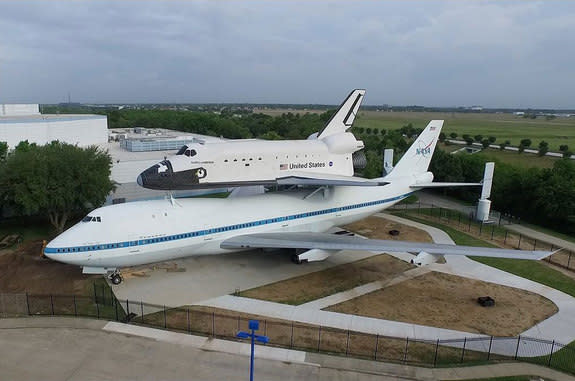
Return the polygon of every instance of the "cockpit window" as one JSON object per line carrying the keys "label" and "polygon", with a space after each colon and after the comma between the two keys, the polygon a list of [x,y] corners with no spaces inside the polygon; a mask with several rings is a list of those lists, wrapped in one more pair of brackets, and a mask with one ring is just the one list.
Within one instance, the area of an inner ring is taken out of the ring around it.
{"label": "cockpit window", "polygon": [[176,155],[183,155],[186,151],[188,149],[186,145],[185,145],[181,147],[179,151],[178,151]]}
{"label": "cockpit window", "polygon": [[99,217],[89,216],[87,216],[82,219],[82,222],[101,222],[101,217],[97,216]]}

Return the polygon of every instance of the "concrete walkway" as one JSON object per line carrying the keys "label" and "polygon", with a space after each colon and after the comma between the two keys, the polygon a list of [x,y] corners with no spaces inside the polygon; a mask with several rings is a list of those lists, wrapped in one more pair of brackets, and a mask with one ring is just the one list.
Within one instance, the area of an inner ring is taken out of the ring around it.
{"label": "concrete walkway", "polygon": [[[364,317],[314,309],[314,303],[303,306],[294,306],[226,295],[200,303],[203,305],[306,323],[373,334],[414,339],[437,340],[485,337],[474,333],[439,328],[401,322]],[[559,341],[566,344],[575,341],[575,298],[554,289],[503,271],[482,264],[463,256],[445,256],[447,264],[434,264],[427,267],[432,270],[522,289],[539,294],[553,301],[559,309],[558,313],[522,333],[522,336]],[[526,341],[498,341],[491,351],[503,355],[513,355],[519,350],[520,355],[535,356],[549,353],[550,349],[543,345],[535,349]],[[425,230],[435,243],[455,244],[449,235],[440,229],[391,215],[381,213],[377,216]],[[474,350],[487,351],[487,340],[475,343]],[[342,301],[351,294],[340,296]],[[322,303],[330,303],[334,300],[328,299]],[[371,286],[359,291],[368,291]]]}
{"label": "concrete walkway", "polygon": [[425,274],[431,271],[428,267],[419,267],[407,271],[400,275],[386,281],[377,281],[362,285],[349,290],[338,293],[319,299],[315,300],[299,305],[299,307],[304,308],[320,310],[358,297],[402,282]]}
{"label": "concrete walkway", "polygon": [[[0,378],[19,381],[40,379],[47,380],[179,380],[183,379],[206,380],[242,380],[246,378],[249,352],[249,344],[206,338],[136,326],[88,319],[52,317],[30,317],[11,319],[0,319],[0,340],[4,345],[0,346]],[[255,377],[270,380],[452,380],[522,375],[533,375],[557,381],[575,381],[575,377],[544,367],[518,362],[469,367],[447,368],[426,368],[275,348],[257,345],[256,350]]]}

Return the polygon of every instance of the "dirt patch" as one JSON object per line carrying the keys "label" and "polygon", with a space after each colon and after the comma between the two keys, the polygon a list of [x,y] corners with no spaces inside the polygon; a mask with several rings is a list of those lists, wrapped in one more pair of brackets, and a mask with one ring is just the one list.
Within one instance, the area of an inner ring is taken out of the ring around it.
{"label": "dirt patch", "polygon": [[351,263],[341,265],[328,269],[255,288],[242,292],[239,296],[295,305],[301,304],[356,287],[360,285],[379,280],[388,280],[414,267],[414,266],[387,255],[380,255]]}
{"label": "dirt patch", "polygon": [[[433,242],[428,233],[422,230],[406,225],[388,220],[378,217],[369,217],[363,220],[341,227],[347,230],[351,231],[369,238],[377,239],[422,242]],[[388,233],[392,230],[400,231],[398,235],[394,236]]]}
{"label": "dirt patch", "polygon": [[[399,321],[497,336],[515,336],[557,312],[557,306],[549,300],[537,294],[509,287],[436,272],[433,272],[325,309],[326,310],[383,319]],[[492,296],[496,303],[494,307],[481,307],[476,300],[479,296]]]}
{"label": "dirt patch", "polygon": [[41,257],[42,247],[42,241],[34,241],[23,244],[15,250],[4,250],[0,257],[0,293],[20,293],[27,292],[31,294],[75,295],[84,295],[91,291],[90,286],[93,280],[100,279],[102,276],[94,275],[90,276],[82,274],[80,267],[57,262]]}

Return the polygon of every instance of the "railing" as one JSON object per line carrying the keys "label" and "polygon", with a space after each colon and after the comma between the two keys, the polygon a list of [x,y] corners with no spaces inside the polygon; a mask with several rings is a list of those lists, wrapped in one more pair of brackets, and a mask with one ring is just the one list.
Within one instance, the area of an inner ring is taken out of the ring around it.
{"label": "railing", "polygon": [[428,204],[418,202],[411,204],[397,204],[388,210],[393,211],[400,211],[414,217],[425,219],[438,222],[482,239],[490,241],[502,247],[529,250],[539,250],[558,251],[544,260],[553,264],[570,270],[575,271],[575,252],[558,247],[553,244],[527,236],[523,234],[517,233],[503,227],[516,219],[511,216],[507,216],[495,211],[491,212],[489,222],[476,221],[474,212],[470,210],[463,212],[445,208],[432,204]]}
{"label": "railing", "polygon": [[271,340],[268,345],[314,352],[320,352],[374,360],[435,367],[517,360],[546,366],[570,373],[575,373],[575,347],[551,341],[525,337],[496,337],[464,338],[452,340],[421,340],[384,336],[275,319],[232,312],[217,311],[206,307],[196,306],[173,308],[128,300],[117,300],[108,286],[94,287],[94,294],[90,296],[60,295],[0,294],[0,316],[6,317],[27,316],[67,316],[86,317],[116,321],[192,334],[235,340],[238,330],[246,330],[250,319],[260,319],[260,332]]}

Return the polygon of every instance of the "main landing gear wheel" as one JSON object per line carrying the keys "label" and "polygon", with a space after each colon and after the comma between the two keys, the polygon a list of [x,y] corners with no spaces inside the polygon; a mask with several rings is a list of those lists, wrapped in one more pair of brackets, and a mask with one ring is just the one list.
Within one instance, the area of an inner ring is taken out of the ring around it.
{"label": "main landing gear wheel", "polygon": [[109,276],[109,278],[114,285],[118,285],[124,280],[119,272],[115,272]]}

